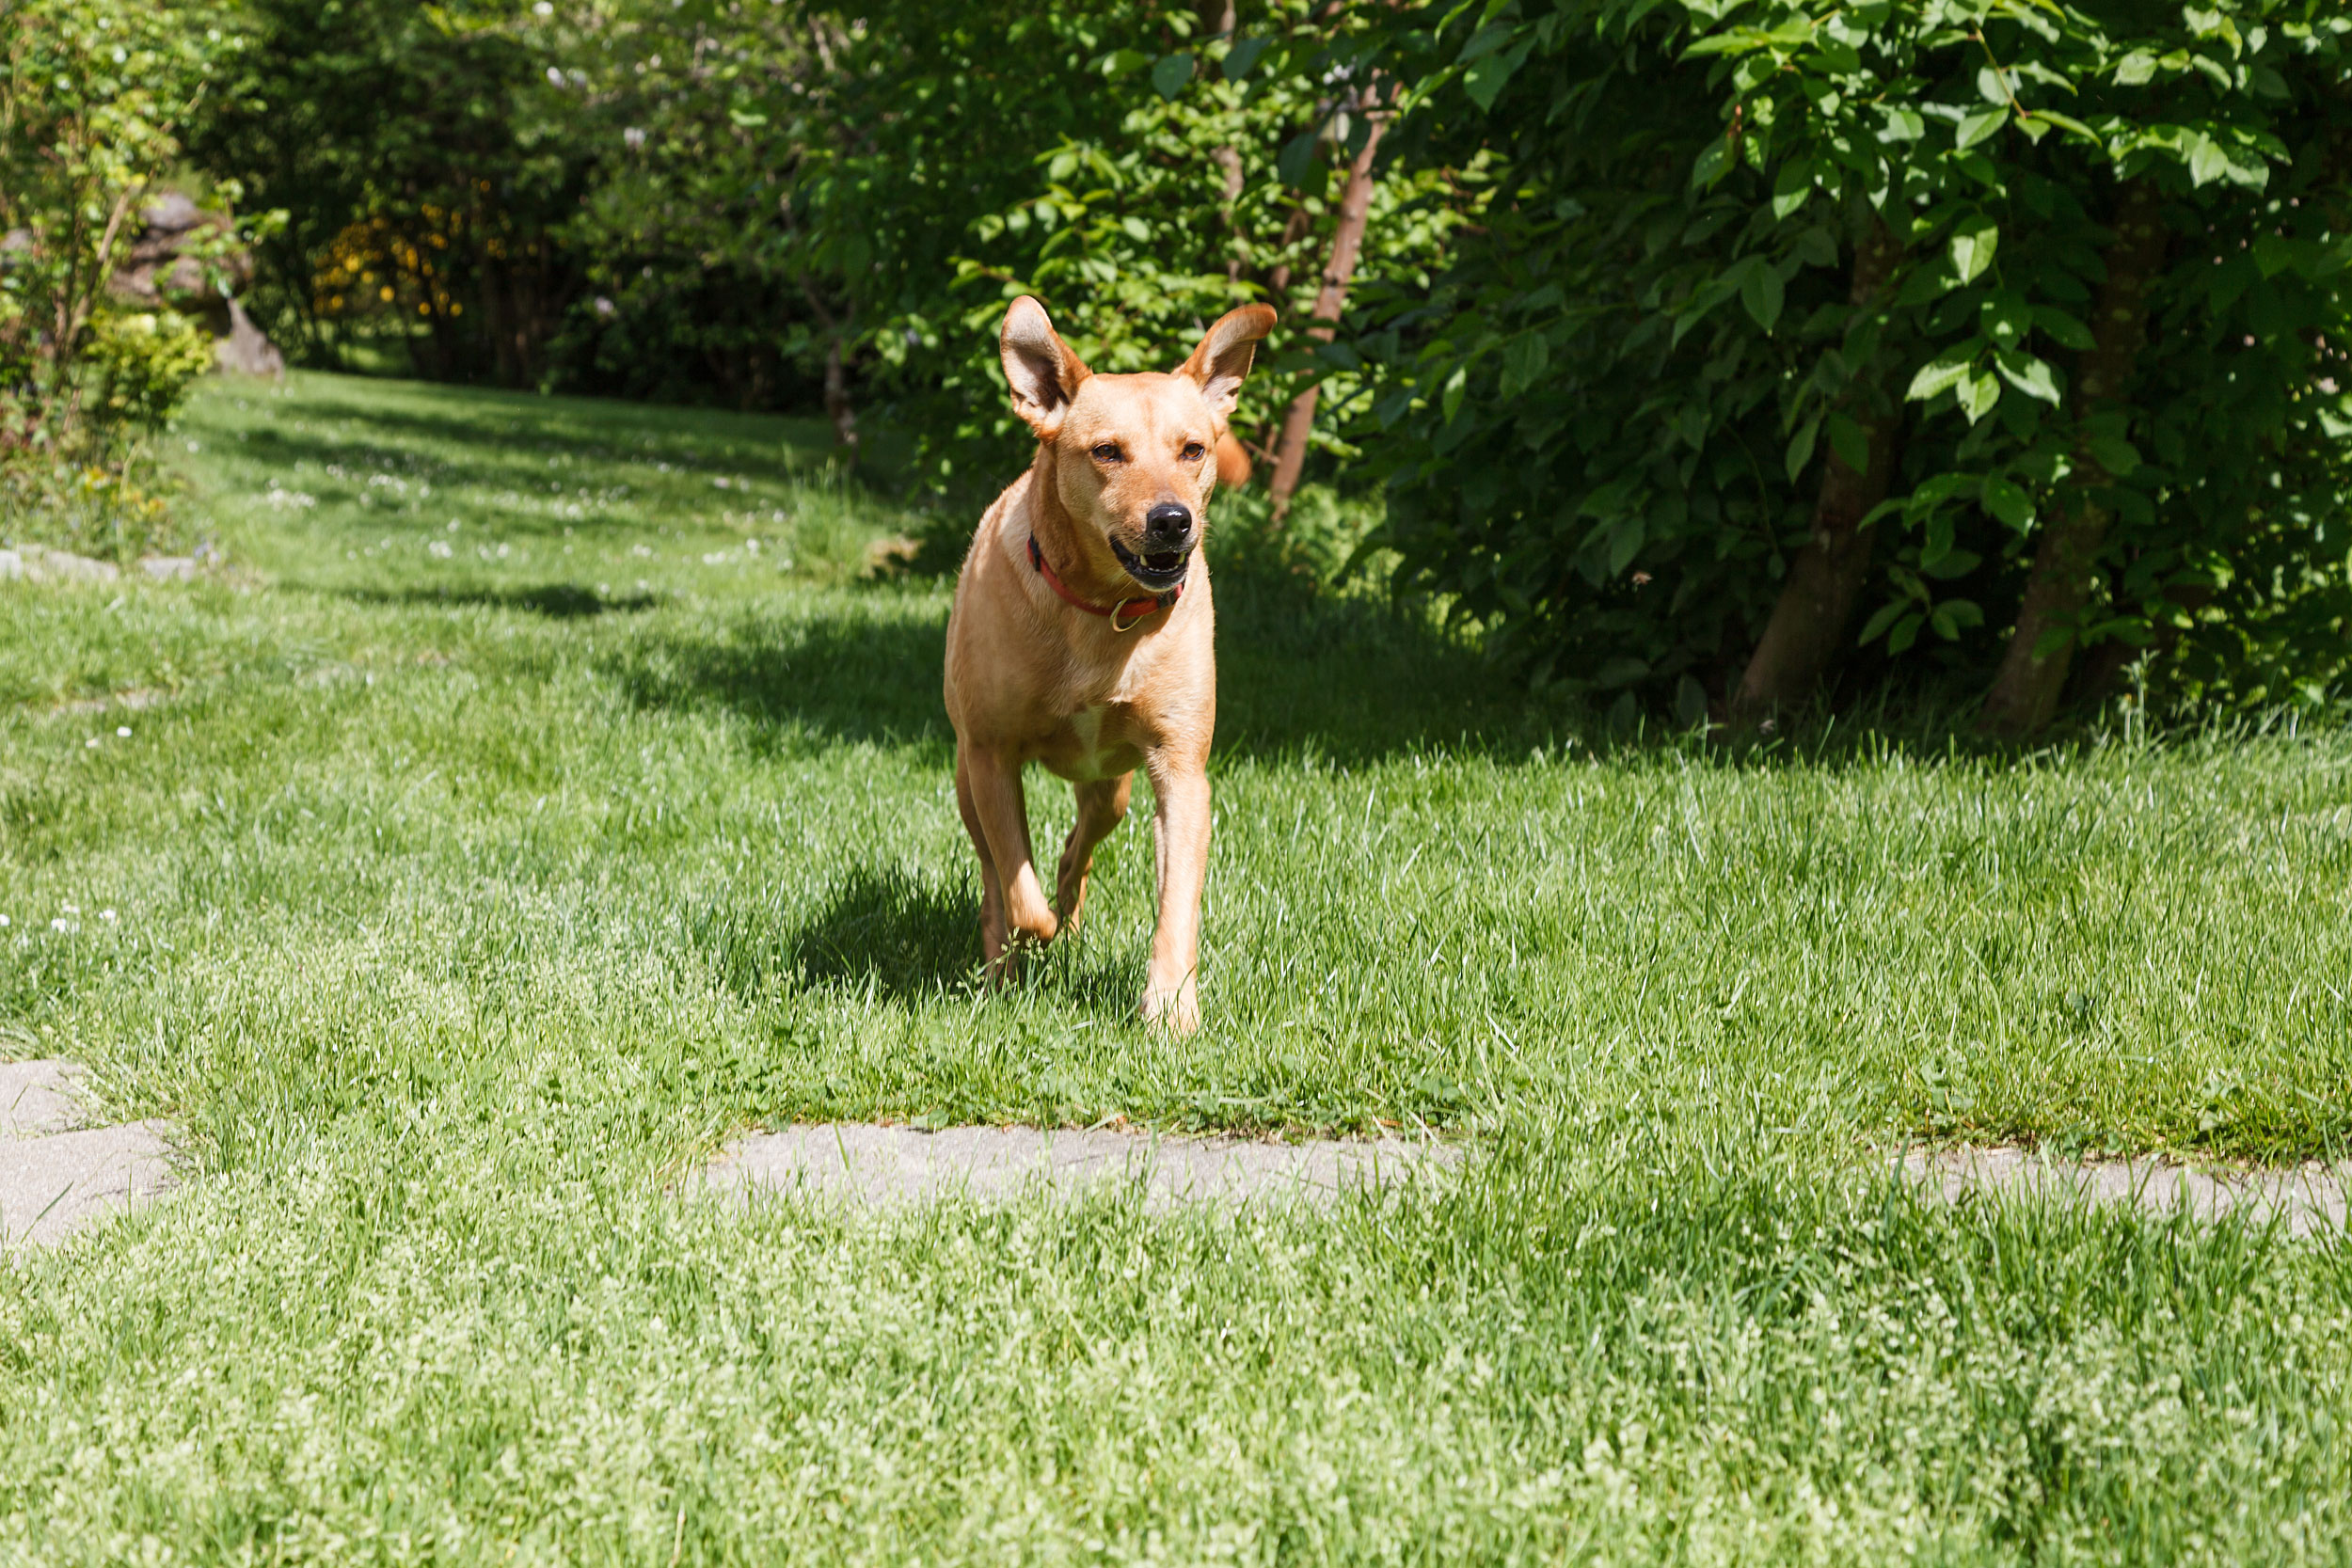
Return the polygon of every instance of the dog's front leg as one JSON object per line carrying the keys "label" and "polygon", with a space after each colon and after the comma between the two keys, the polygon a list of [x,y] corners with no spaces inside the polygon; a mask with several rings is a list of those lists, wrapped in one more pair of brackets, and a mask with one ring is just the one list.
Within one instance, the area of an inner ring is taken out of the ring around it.
{"label": "dog's front leg", "polygon": [[1158,922],[1140,1009],[1143,1018],[1179,1034],[1190,1034],[1199,1027],[1197,983],[1200,916],[1211,836],[1210,789],[1201,759],[1153,753],[1148,760],[1156,800],[1154,821],[1159,899]]}
{"label": "dog's front leg", "polygon": [[960,767],[1003,901],[1003,917],[1009,926],[1004,953],[992,956],[999,978],[1023,946],[1050,942],[1058,930],[1058,920],[1044,896],[1033,863],[1019,753],[977,746],[967,749],[960,759]]}

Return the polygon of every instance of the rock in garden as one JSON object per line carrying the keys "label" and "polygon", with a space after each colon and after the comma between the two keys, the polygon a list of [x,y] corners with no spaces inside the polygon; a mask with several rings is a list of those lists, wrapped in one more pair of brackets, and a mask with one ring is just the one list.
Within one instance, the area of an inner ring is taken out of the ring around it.
{"label": "rock in garden", "polygon": [[77,1085],[85,1070],[70,1061],[39,1060],[0,1065],[0,1250],[55,1243],[92,1220],[148,1202],[172,1185],[173,1176],[163,1123],[144,1122],[96,1128],[81,1128],[83,1103]]}
{"label": "rock in garden", "polygon": [[40,546],[25,545],[0,552],[0,580],[24,580],[37,584],[107,582],[119,578],[119,568],[110,562]]}

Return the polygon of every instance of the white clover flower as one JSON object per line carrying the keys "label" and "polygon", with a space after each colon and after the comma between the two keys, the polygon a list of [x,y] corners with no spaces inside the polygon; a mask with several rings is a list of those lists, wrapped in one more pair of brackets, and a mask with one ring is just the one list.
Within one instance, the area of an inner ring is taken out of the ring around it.
{"label": "white clover flower", "polygon": [[101,745],[100,737],[93,736],[86,739],[86,748],[92,749],[97,749]]}
{"label": "white clover flower", "polygon": [[100,919],[110,924],[116,923],[118,919],[118,911],[110,907],[100,911]]}
{"label": "white clover flower", "polygon": [[11,923],[9,917],[5,914],[0,914],[0,929],[7,928]]}
{"label": "white clover flower", "polygon": [[116,733],[117,736],[122,738],[128,738],[132,736],[133,731],[129,725],[121,725],[117,728]]}

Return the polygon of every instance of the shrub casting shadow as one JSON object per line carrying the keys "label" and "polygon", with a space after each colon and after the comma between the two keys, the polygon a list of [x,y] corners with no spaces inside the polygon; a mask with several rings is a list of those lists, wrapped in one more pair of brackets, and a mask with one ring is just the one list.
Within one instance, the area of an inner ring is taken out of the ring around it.
{"label": "shrub casting shadow", "polygon": [[[1347,764],[1427,749],[1515,752],[1551,735],[1557,724],[1474,651],[1376,600],[1327,595],[1239,575],[1218,580],[1219,708],[1216,749],[1220,754],[1273,757],[1301,753]],[[787,620],[754,614],[710,636],[642,638],[618,654],[614,673],[630,702],[648,709],[723,709],[752,722],[772,745],[793,729],[829,740],[953,743],[940,694],[946,631],[940,621],[852,611]]]}
{"label": "shrub casting shadow", "polygon": [[615,654],[614,673],[626,696],[642,709],[723,710],[752,723],[768,747],[787,742],[791,731],[812,732],[820,739],[896,743],[952,740],[940,692],[945,643],[943,625],[892,618],[829,616],[785,620],[755,614],[714,636],[638,639]]}
{"label": "shrub casting shadow", "polygon": [[433,588],[422,587],[400,590],[344,590],[342,596],[363,603],[405,606],[471,607],[525,611],[558,620],[583,619],[614,612],[632,613],[651,610],[659,601],[655,594],[641,592],[624,595],[606,595],[576,583],[552,583],[512,590]]}

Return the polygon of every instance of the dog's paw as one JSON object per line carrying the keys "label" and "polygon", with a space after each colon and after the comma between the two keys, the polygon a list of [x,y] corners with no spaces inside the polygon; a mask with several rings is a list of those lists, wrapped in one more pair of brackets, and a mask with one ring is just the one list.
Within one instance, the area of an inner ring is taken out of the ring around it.
{"label": "dog's paw", "polygon": [[1063,924],[1052,910],[1041,906],[1024,918],[1016,918],[1009,933],[1008,952],[1020,953],[1041,949],[1050,944],[1060,932]]}
{"label": "dog's paw", "polygon": [[1147,986],[1139,1006],[1140,1016],[1148,1023],[1154,1024],[1176,1036],[1190,1036],[1200,1027],[1200,1012],[1196,985],[1189,975],[1178,984],[1167,985],[1154,981]]}

